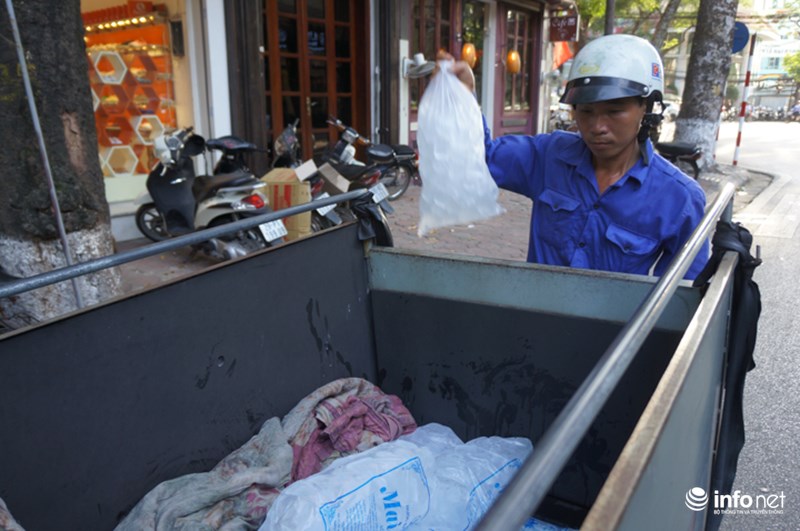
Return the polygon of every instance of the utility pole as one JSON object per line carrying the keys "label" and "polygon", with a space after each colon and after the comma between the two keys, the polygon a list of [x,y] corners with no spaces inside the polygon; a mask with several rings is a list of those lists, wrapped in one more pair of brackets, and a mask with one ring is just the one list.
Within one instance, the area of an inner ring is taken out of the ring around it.
{"label": "utility pole", "polygon": [[606,0],[606,8],[605,23],[604,34],[607,35],[613,34],[614,30],[615,8],[615,0]]}

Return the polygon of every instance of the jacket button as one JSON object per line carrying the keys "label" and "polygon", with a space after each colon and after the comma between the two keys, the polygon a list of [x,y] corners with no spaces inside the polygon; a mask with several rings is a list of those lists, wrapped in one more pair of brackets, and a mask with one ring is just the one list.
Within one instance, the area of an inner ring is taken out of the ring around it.
{"label": "jacket button", "polygon": [[583,242],[579,242],[579,244],[578,244],[580,248],[581,248],[585,247],[586,243],[582,241]]}

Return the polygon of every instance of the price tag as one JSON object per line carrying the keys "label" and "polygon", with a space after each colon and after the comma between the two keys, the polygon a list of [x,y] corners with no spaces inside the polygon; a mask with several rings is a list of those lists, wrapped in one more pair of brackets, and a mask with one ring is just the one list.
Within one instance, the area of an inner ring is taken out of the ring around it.
{"label": "price tag", "polygon": [[[327,206],[321,207],[315,210],[322,216],[326,216],[325,215],[336,207],[336,204],[332,204]],[[324,192],[317,197],[317,200],[328,198],[330,197],[330,193]]]}
{"label": "price tag", "polygon": [[286,236],[288,232],[281,219],[266,223],[260,224],[259,229],[267,242],[272,242],[282,237]]}
{"label": "price tag", "polygon": [[379,183],[368,190],[373,194],[373,200],[375,203],[379,203],[385,199],[390,195],[388,191],[383,183]]}

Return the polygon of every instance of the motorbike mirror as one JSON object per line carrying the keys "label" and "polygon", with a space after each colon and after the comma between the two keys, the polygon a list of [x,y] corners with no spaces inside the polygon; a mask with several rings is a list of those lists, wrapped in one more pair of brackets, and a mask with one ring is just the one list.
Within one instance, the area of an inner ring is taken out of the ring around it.
{"label": "motorbike mirror", "polygon": [[184,155],[191,157],[201,154],[205,148],[205,140],[202,136],[198,135],[193,135],[184,143],[183,152]]}

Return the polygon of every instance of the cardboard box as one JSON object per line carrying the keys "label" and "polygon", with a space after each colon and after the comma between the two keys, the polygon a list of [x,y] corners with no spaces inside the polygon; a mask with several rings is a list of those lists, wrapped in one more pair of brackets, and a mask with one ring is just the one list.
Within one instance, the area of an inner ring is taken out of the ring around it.
{"label": "cardboard box", "polygon": [[[293,169],[289,168],[275,168],[260,179],[267,184],[266,190],[271,208],[275,211],[310,202],[311,196],[309,184],[299,180]],[[288,233],[285,240],[290,241],[311,234],[311,211],[282,219]]]}

